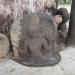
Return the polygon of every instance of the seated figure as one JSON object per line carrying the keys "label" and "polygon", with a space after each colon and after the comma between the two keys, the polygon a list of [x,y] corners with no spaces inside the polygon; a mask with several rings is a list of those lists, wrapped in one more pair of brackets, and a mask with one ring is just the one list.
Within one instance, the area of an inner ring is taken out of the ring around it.
{"label": "seated figure", "polygon": [[36,13],[34,14],[24,14],[21,19],[16,20],[16,21],[11,27],[10,36],[11,34],[11,41],[13,46],[14,56],[17,57],[16,60],[25,65],[32,66],[50,66],[48,65],[52,66],[58,63],[59,63],[59,62],[61,58],[58,51],[56,50],[57,48],[56,44],[57,36],[57,26],[52,15],[49,15],[45,13]]}
{"label": "seated figure", "polygon": [[67,32],[68,30],[66,24],[66,23],[69,19],[69,14],[66,8],[59,8],[58,10],[57,8],[56,15],[55,13],[54,18],[57,24],[57,40],[58,50],[62,50],[63,47],[64,49],[65,41],[67,36]]}

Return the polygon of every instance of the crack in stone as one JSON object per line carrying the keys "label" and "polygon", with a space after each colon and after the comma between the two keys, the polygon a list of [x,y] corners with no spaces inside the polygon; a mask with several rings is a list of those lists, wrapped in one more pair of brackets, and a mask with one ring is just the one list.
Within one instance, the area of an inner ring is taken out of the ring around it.
{"label": "crack in stone", "polygon": [[68,58],[75,62],[75,59],[71,57]]}
{"label": "crack in stone", "polygon": [[60,64],[61,69],[63,70],[65,75],[68,75],[62,65]]}

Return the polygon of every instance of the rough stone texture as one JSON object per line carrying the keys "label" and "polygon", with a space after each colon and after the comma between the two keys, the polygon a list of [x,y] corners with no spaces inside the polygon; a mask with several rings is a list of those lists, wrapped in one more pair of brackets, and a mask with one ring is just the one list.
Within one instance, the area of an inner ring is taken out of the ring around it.
{"label": "rough stone texture", "polygon": [[8,38],[7,39],[6,35],[2,34],[0,34],[0,57],[6,57],[9,51],[9,46],[10,46]]}
{"label": "rough stone texture", "polygon": [[[69,47],[65,49],[63,49],[65,50],[60,52],[61,56],[61,62],[55,66],[51,67],[37,67],[39,68],[32,67],[28,67],[24,65],[21,65],[9,59],[4,59],[0,60],[0,75],[22,75],[20,74],[25,75],[75,75],[75,48]],[[66,7],[70,12],[70,5],[63,5],[61,6],[58,7]],[[67,27],[69,27],[68,24],[67,22]]]}
{"label": "rough stone texture", "polygon": [[55,65],[56,64],[60,61],[60,56],[58,52],[56,50],[56,33],[57,35],[56,25],[52,17],[44,13],[40,14],[42,13],[38,14],[27,14],[23,15],[23,18],[19,20],[20,19],[16,20],[16,21],[11,27],[11,33],[10,31],[11,39],[11,40],[13,47],[15,57],[21,56],[20,57],[22,58],[18,61],[26,65],[41,66]]}
{"label": "rough stone texture", "polygon": [[10,37],[10,26],[13,22],[12,16],[8,15],[9,16],[5,17],[1,14],[0,15],[0,33],[5,34],[9,39]]}

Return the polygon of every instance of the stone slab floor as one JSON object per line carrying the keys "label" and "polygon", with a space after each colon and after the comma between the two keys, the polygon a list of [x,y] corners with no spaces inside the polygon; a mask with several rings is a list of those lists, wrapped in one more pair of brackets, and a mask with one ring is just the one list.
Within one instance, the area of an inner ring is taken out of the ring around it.
{"label": "stone slab floor", "polygon": [[60,63],[55,66],[51,67],[50,66],[48,67],[28,67],[17,63],[12,60],[7,58],[5,59],[0,60],[0,75],[75,75],[75,48],[69,47],[64,49],[66,50],[65,51],[61,51],[60,53],[62,57],[62,59]]}

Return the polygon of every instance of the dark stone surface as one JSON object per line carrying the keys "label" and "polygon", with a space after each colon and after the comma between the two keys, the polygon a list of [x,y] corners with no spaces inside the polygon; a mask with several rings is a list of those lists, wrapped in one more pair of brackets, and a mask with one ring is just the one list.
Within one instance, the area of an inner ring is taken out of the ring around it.
{"label": "dark stone surface", "polygon": [[56,38],[57,32],[56,25],[52,17],[44,13],[40,14],[27,14],[23,15],[22,19],[16,21],[11,28],[11,39],[14,51],[15,57],[17,58],[16,60],[25,65],[32,66],[50,66],[48,65],[52,66],[56,64],[60,61],[60,56],[56,49],[57,49],[56,44]]}

